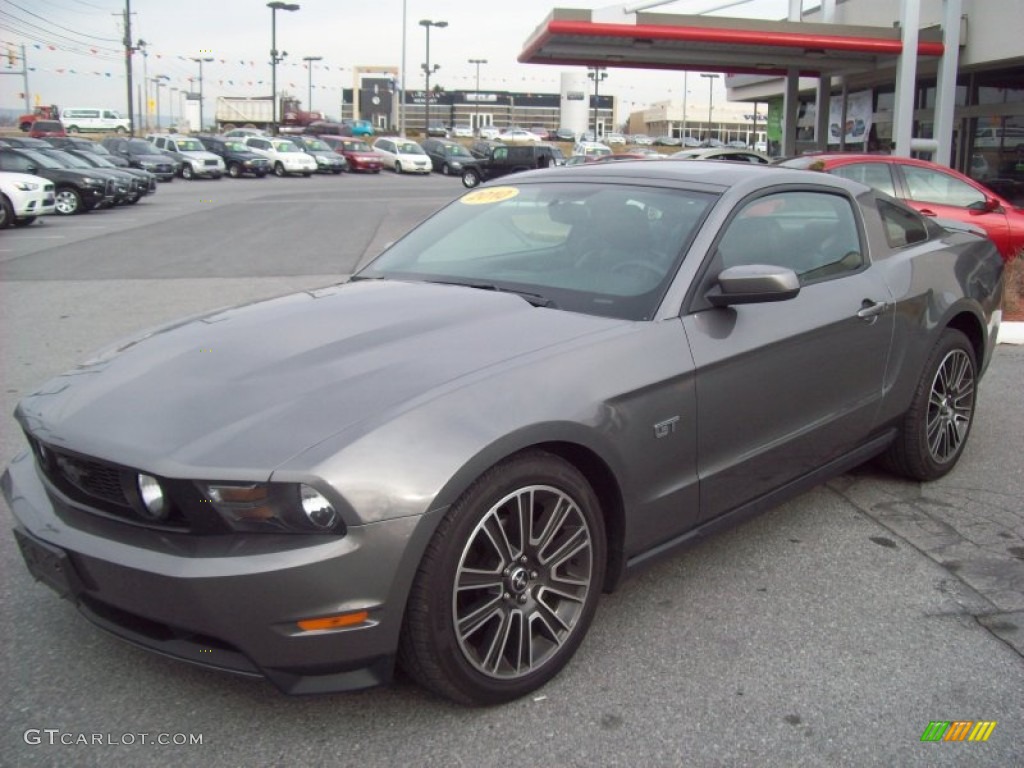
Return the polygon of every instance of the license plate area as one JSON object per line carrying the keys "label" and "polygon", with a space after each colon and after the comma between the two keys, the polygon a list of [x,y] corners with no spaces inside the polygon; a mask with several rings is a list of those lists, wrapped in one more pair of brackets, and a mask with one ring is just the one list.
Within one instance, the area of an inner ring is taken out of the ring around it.
{"label": "license plate area", "polygon": [[63,598],[74,600],[82,590],[82,586],[68,555],[65,551],[41,541],[15,529],[14,534],[27,568],[34,578],[50,588]]}

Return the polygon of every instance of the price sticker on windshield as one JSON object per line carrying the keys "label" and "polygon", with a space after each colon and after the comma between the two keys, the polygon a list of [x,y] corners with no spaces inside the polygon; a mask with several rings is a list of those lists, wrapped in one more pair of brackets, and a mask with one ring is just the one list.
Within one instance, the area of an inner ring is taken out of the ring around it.
{"label": "price sticker on windshield", "polygon": [[504,186],[473,191],[460,198],[461,202],[468,205],[481,205],[497,203],[513,198],[519,194],[518,188]]}

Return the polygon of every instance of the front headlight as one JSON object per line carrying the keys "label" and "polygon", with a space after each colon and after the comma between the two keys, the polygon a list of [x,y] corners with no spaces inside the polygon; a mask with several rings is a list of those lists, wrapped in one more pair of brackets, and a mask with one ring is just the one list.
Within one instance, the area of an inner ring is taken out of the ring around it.
{"label": "front headlight", "polygon": [[137,485],[142,504],[138,511],[147,519],[154,522],[165,520],[170,512],[170,505],[158,480],[153,476],[146,474],[139,474],[137,478]]}
{"label": "front headlight", "polygon": [[321,492],[309,485],[289,483],[261,483],[247,484],[225,483],[204,483],[199,485],[201,491],[227,524],[236,531],[279,533],[344,533],[344,527],[336,506]]}
{"label": "front headlight", "polygon": [[39,189],[40,185],[38,183],[19,181],[14,183],[15,188],[21,191],[30,191]]}

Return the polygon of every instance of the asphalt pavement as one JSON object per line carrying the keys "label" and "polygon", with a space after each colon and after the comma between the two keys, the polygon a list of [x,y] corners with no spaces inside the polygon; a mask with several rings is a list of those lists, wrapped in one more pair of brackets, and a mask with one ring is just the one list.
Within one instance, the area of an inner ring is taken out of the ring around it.
{"label": "asphalt pavement", "polygon": [[[1024,442],[1024,346],[1001,344],[981,386],[971,442],[956,471],[939,481],[922,485],[892,478],[873,466],[862,467],[645,572],[602,601],[588,638],[565,671],[537,694],[501,707],[469,710],[434,697],[405,682],[360,693],[290,699],[263,682],[227,676],[142,652],[103,634],[27,574],[11,535],[0,531],[1,666],[0,765],[77,766],[502,766],[888,766],[1019,765],[1024,754]],[[133,208],[58,219],[0,234],[0,459],[6,464],[25,444],[10,414],[20,396],[112,340],[181,315],[337,281],[420,218],[463,192],[457,179],[384,175],[173,183]],[[988,742],[921,742],[932,721],[995,721]]]}

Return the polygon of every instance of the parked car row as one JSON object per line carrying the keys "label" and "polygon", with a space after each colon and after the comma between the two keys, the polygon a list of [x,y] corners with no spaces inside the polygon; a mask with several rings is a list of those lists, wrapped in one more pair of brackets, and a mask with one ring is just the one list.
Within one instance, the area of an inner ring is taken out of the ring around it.
{"label": "parked car row", "polygon": [[[114,156],[100,144],[71,137],[55,137],[45,140],[28,137],[11,137],[0,140],[0,171],[19,173],[42,178],[52,186],[52,212],[63,215],[71,215],[99,208],[135,203],[156,190],[156,176],[144,169],[114,161]],[[15,212],[12,223],[30,224],[39,215],[24,211],[20,216]],[[44,186],[40,211],[50,207],[47,191]]]}

